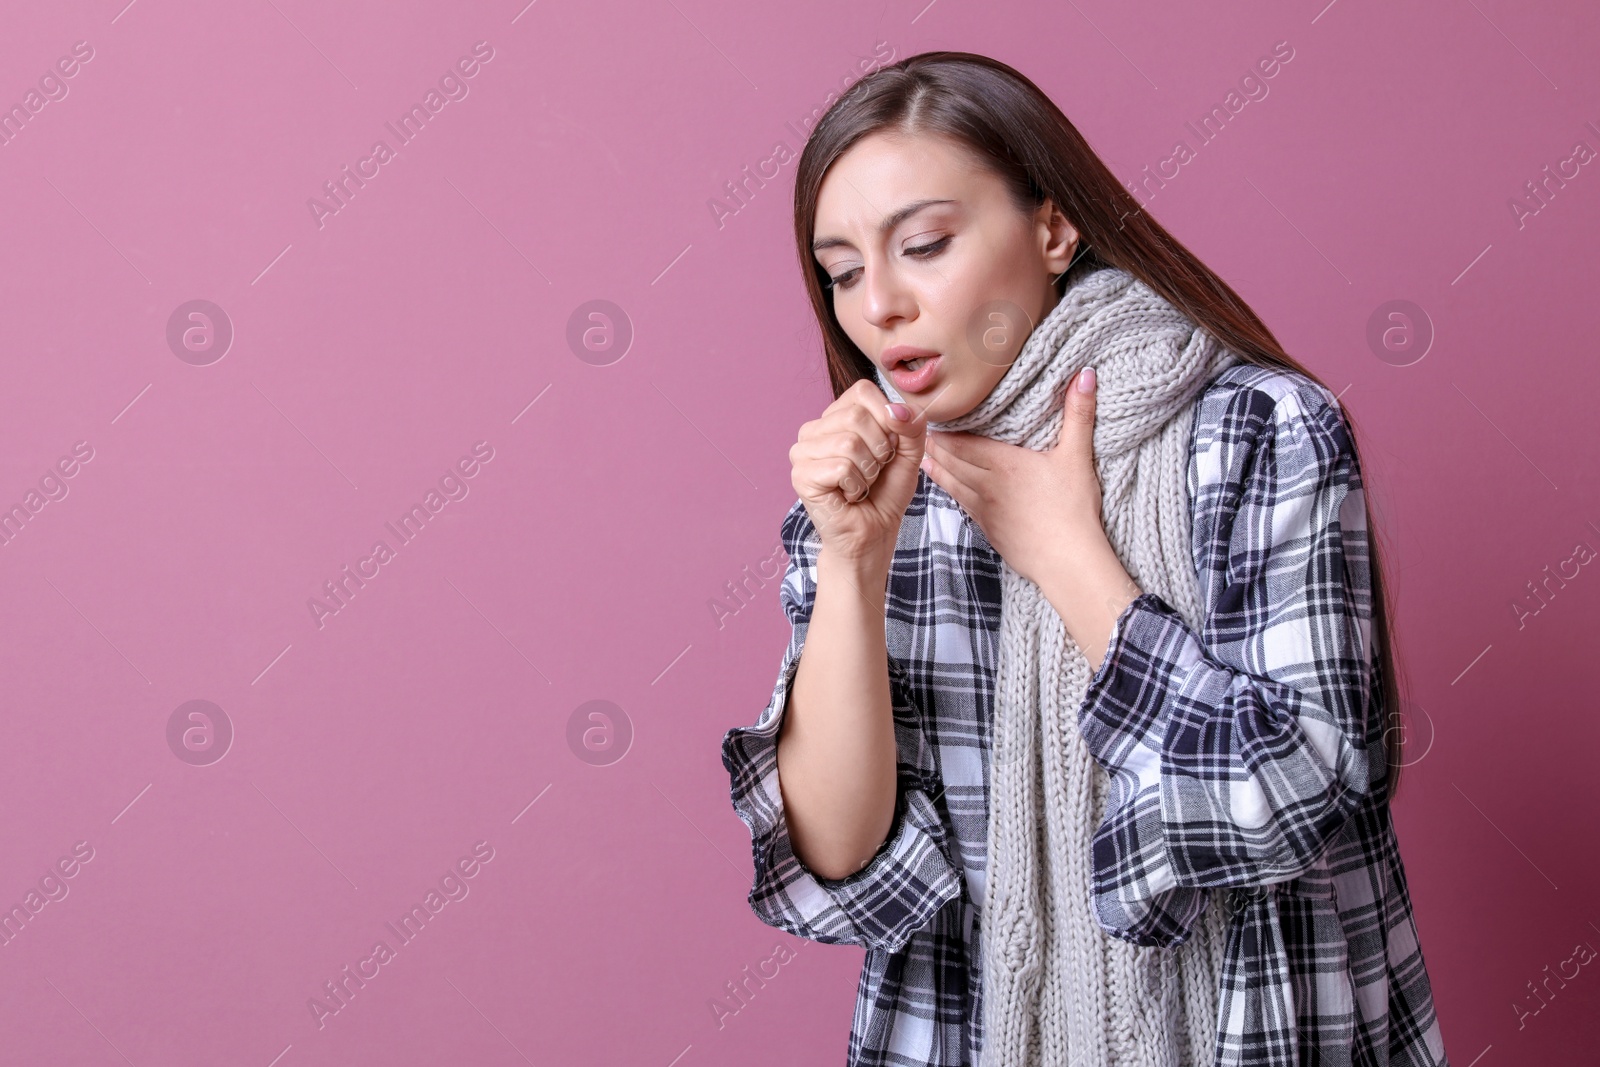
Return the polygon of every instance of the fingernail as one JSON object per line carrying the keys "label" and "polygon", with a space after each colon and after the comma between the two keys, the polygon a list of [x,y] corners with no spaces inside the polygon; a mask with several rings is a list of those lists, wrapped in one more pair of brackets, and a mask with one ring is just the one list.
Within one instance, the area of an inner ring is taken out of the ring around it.
{"label": "fingernail", "polygon": [[1095,369],[1091,366],[1086,366],[1080,371],[1078,379],[1078,388],[1080,392],[1091,393],[1095,390],[1096,382],[1096,376]]}
{"label": "fingernail", "polygon": [[903,422],[907,422],[911,420],[912,414],[911,410],[905,405],[900,403],[887,403],[886,408],[891,418],[897,421]]}

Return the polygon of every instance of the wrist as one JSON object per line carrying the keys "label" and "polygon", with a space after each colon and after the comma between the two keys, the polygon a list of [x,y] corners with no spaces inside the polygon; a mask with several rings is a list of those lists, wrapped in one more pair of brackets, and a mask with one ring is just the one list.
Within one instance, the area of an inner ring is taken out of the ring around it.
{"label": "wrist", "polygon": [[881,608],[886,597],[886,585],[893,554],[892,548],[886,551],[880,550],[848,551],[832,548],[824,544],[817,554],[817,583],[843,581],[854,587],[863,596]]}
{"label": "wrist", "polygon": [[1084,652],[1092,666],[1097,666],[1104,653],[1115,622],[1142,590],[1128,572],[1103,533],[1100,537],[1080,539],[1059,556],[1040,585],[1041,592],[1056,610],[1069,634]]}

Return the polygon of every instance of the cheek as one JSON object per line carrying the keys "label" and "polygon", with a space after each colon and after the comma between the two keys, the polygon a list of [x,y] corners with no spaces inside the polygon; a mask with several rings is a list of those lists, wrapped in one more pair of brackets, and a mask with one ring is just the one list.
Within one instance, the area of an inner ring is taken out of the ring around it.
{"label": "cheek", "polygon": [[1014,361],[1033,327],[1033,320],[1016,298],[1014,287],[988,279],[983,284],[967,286],[959,303],[953,302],[945,319],[944,332],[950,346],[963,356],[964,376],[970,380],[982,379],[991,386]]}
{"label": "cheek", "polygon": [[867,354],[869,359],[871,351],[870,341],[873,331],[861,318],[858,310],[847,306],[835,305],[835,314],[840,326],[848,337],[862,353]]}
{"label": "cheek", "polygon": [[968,370],[967,383],[974,396],[974,405],[987,397],[1004,375],[1007,368],[975,360]]}

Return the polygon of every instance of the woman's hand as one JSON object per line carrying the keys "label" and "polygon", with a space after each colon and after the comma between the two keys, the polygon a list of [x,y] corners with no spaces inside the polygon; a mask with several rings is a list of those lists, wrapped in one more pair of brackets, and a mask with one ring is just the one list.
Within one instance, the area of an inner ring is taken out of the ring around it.
{"label": "woman's hand", "polygon": [[903,515],[915,492],[925,439],[926,418],[902,404],[895,405],[908,419],[892,419],[887,399],[875,382],[864,378],[854,383],[815,420],[803,424],[789,454],[792,467],[791,481],[822,539],[824,550],[855,561],[887,562],[892,557]]}
{"label": "woman's hand", "polygon": [[[1089,550],[1109,545],[1101,518],[1102,490],[1094,465],[1093,440],[1095,409],[1092,368],[1085,368],[1067,384],[1060,437],[1053,450],[1041,452],[968,433],[930,433],[922,468],[969,513],[993,548],[1015,571],[1040,585],[1066,571]],[[1090,391],[1079,388],[1086,381]]]}
{"label": "woman's hand", "polygon": [[978,435],[934,433],[929,437],[923,468],[974,518],[990,544],[1011,568],[1035,583],[1060,616],[1068,632],[1096,672],[1103,661],[1117,619],[1141,591],[1122,564],[1106,534],[1101,515],[1102,491],[1094,464],[1093,439],[1095,412],[1093,368],[1085,368],[1067,385],[1061,430],[1056,447],[1047,453],[1005,444]]}

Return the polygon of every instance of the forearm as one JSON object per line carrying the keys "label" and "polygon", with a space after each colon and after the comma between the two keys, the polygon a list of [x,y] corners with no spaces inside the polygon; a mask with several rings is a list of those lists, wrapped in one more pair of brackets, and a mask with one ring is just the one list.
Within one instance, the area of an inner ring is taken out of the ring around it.
{"label": "forearm", "polygon": [[897,791],[895,735],[887,663],[884,606],[888,560],[857,561],[833,556],[825,548],[817,558],[817,587],[805,641],[791,687],[778,744],[779,779],[792,847],[799,860],[824,879],[840,879],[866,865],[886,839],[893,820]]}
{"label": "forearm", "polygon": [[1069,634],[1084,653],[1092,671],[1098,670],[1106,652],[1114,623],[1124,610],[1142,591],[1128,573],[1104,534],[1091,532],[1062,540],[1062,551],[1047,564],[1047,569],[1038,580],[1041,591],[1060,616]]}

